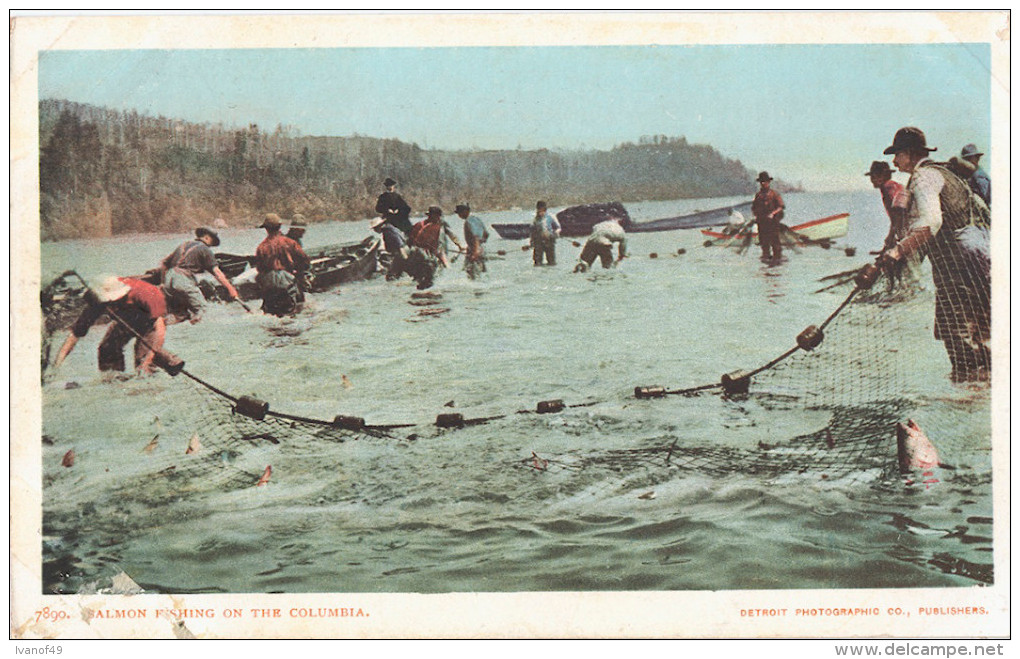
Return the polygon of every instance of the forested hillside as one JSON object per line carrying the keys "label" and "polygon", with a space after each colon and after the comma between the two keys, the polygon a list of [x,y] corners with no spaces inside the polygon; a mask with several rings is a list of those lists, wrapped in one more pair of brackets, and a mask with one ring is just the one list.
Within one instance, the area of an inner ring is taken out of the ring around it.
{"label": "forested hillside", "polygon": [[466,199],[478,210],[533,206],[535,199],[546,199],[553,206],[602,201],[628,201],[754,194],[753,171],[706,146],[664,136],[644,137],[636,144],[622,144],[608,151],[493,150],[489,151],[448,151],[427,149],[391,138],[301,136],[281,125],[267,131],[255,125],[240,129],[116,111],[64,101],[40,101],[41,239],[107,236],[120,233],[181,231],[219,219],[231,226],[254,224],[264,212],[276,212],[286,219],[298,211],[314,222],[328,219],[361,220],[374,215],[374,202],[387,175],[400,180],[400,190],[418,215],[431,203],[450,211],[455,203]]}

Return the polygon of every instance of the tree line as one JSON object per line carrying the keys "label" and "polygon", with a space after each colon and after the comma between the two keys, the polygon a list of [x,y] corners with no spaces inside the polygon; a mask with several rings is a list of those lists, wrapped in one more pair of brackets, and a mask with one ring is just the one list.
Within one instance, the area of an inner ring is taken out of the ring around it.
{"label": "tree line", "polygon": [[229,226],[250,225],[265,212],[275,212],[286,218],[300,212],[311,221],[363,219],[374,216],[374,205],[385,177],[392,176],[417,214],[432,203],[448,208],[464,200],[480,211],[532,206],[537,199],[546,199],[552,206],[607,201],[630,201],[748,195],[755,193],[754,173],[737,160],[727,159],[708,145],[689,144],[684,137],[650,136],[606,150],[435,150],[398,140],[359,136],[304,136],[284,125],[268,131],[254,124],[241,128],[142,115],[135,111],[119,111],[63,100],[44,100],[39,103],[41,239],[48,240],[133,233],[182,231],[220,219]]}

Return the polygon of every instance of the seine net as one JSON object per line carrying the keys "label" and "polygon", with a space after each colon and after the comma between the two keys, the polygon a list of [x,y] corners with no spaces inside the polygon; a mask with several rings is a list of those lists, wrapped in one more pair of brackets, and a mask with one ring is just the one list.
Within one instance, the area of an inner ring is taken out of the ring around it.
{"label": "seine net", "polygon": [[[648,403],[681,408],[690,401],[676,393],[718,399],[717,414],[737,411],[762,429],[788,427],[773,420],[813,412],[820,421],[812,427],[784,436],[762,431],[751,444],[721,441],[715,436],[692,440],[667,431],[639,447],[596,450],[570,456],[528,456],[516,466],[540,471],[638,466],[691,470],[712,474],[739,472],[770,477],[809,472],[833,479],[877,471],[893,474],[897,466],[897,424],[913,418],[937,445],[942,463],[951,464],[964,445],[973,446],[975,433],[990,444],[990,419],[972,414],[971,399],[986,397],[990,366],[990,271],[987,227],[977,212],[946,212],[944,226],[902,265],[893,267],[868,286],[849,271],[817,293],[831,299],[834,313],[804,339],[791,335],[790,352],[757,370],[733,376],[738,384],[744,375],[745,388],[709,383],[688,390],[660,393],[662,398]],[[110,479],[111,497],[151,506],[201,491],[252,487],[266,475],[265,467],[287,461],[315,460],[320,442],[399,441],[411,430],[364,427],[357,424],[284,415],[274,411],[287,401],[273,401],[269,415],[241,413],[237,397],[212,390],[186,372],[172,379],[174,409],[199,412],[172,418],[175,439],[190,438],[179,453],[144,462],[137,472]],[[81,288],[65,276],[43,291],[46,337],[67,324],[80,307]],[[503,417],[512,423],[513,409],[488,419],[447,419],[450,429]],[[957,187],[948,186],[948,191],[970,201]],[[545,411],[571,413],[570,405]],[[427,436],[430,431],[419,427],[414,433]],[[69,480],[60,486],[75,488]]]}

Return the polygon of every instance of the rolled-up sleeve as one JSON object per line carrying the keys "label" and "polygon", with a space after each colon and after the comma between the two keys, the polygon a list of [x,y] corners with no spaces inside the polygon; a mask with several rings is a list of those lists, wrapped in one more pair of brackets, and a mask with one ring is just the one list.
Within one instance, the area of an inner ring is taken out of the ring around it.
{"label": "rolled-up sleeve", "polygon": [[944,185],[944,180],[941,174],[933,168],[917,168],[914,174],[914,181],[910,188],[910,193],[912,197],[908,212],[908,218],[910,222],[909,230],[928,227],[933,235],[938,233],[943,221],[940,200],[939,196]]}

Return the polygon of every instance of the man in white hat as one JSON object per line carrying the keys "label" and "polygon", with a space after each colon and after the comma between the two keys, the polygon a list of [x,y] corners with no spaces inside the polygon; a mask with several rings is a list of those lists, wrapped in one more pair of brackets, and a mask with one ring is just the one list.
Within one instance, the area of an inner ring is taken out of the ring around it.
{"label": "man in white hat", "polygon": [[230,299],[238,299],[238,294],[235,288],[219,267],[215,256],[211,248],[220,245],[220,240],[216,232],[206,227],[200,227],[195,230],[196,239],[184,242],[162,261],[163,277],[162,285],[171,311],[182,320],[188,318],[193,325],[199,321],[205,306],[205,298],[197,283],[196,275],[206,272],[212,274],[219,283],[224,286]]}
{"label": "man in white hat", "polygon": [[165,339],[165,322],[166,306],[163,293],[158,287],[141,280],[108,276],[102,279],[98,285],[91,287],[87,297],[89,304],[76,321],[53,363],[53,369],[58,368],[73,349],[79,339],[85,336],[93,324],[104,314],[110,315],[112,322],[98,348],[98,366],[100,371],[126,371],[123,349],[131,340],[135,340],[135,367],[140,374],[154,371],[153,360],[156,351],[161,350]]}
{"label": "man in white hat", "polygon": [[384,247],[390,258],[385,280],[391,281],[399,278],[405,271],[405,264],[409,251],[403,232],[383,218],[377,218],[371,222],[370,227],[373,231],[382,235]]}

